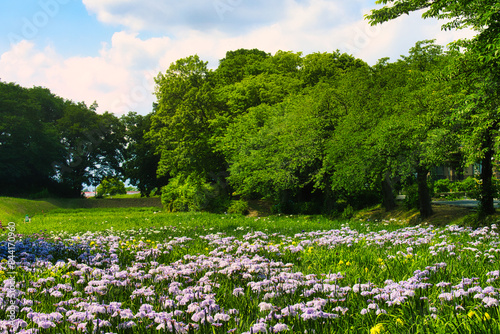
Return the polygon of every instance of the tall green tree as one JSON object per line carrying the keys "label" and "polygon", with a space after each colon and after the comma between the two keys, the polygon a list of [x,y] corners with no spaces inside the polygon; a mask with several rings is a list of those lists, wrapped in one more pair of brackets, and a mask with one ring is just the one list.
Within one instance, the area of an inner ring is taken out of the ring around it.
{"label": "tall green tree", "polygon": [[467,92],[465,107],[460,109],[454,119],[459,124],[463,126],[462,131],[464,150],[468,161],[482,161],[482,186],[480,198],[480,211],[482,215],[488,215],[494,213],[493,199],[495,194],[492,184],[492,160],[495,154],[494,148],[499,128],[497,120],[499,116],[498,84],[500,77],[500,4],[495,0],[448,1],[418,0],[380,0],[376,3],[386,5],[379,9],[373,10],[367,17],[372,24],[383,23],[413,11],[423,10],[422,18],[431,18],[444,19],[448,21],[442,25],[442,29],[460,29],[469,28],[476,31],[478,35],[467,41],[461,41],[459,45],[464,46],[466,50],[462,64],[467,62],[466,71],[456,70],[466,77],[464,88]]}
{"label": "tall green tree", "polygon": [[[323,171],[325,182],[339,198],[346,200],[350,202],[354,200],[359,203],[359,199],[371,193],[379,193],[383,181],[388,182],[386,174],[392,175],[391,164],[391,158],[394,154],[387,146],[383,147],[380,143],[387,145],[387,141],[374,140],[378,133],[377,129],[381,120],[391,114],[391,109],[380,104],[384,90],[392,90],[392,82],[396,87],[399,83],[393,76],[392,65],[386,64],[384,60],[373,68],[366,67],[347,72],[339,81],[339,91],[337,98],[341,106],[342,116],[338,118],[331,139],[325,144],[325,159],[323,163]],[[394,205],[392,190],[388,190],[383,196],[386,209],[390,210]]]}
{"label": "tall green tree", "polygon": [[104,177],[121,175],[121,164],[123,160],[122,154],[125,143],[124,129],[118,118],[107,112],[101,115],[96,113],[96,105],[87,106],[83,103],[76,103],[66,100],[63,117],[57,120],[57,127],[60,134],[61,141],[66,151],[65,159],[53,161],[53,166],[57,173],[57,179],[69,189],[66,196],[80,197],[84,184],[97,186]]}
{"label": "tall green tree", "polygon": [[212,134],[210,124],[217,112],[215,108],[213,73],[207,67],[207,62],[203,62],[197,55],[178,60],[172,64],[165,73],[160,73],[156,79],[156,93],[158,105],[151,118],[151,128],[148,134],[149,141],[157,146],[160,157],[158,175],[170,175],[174,176],[180,173],[196,173],[206,178],[217,174],[224,166],[223,158],[214,152],[210,142]]}
{"label": "tall green tree", "polygon": [[216,71],[216,80],[219,86],[225,86],[240,82],[243,78],[260,74],[265,71],[264,61],[272,55],[263,51],[256,49],[239,49],[234,51],[228,51],[225,57],[219,61],[219,65]]}
{"label": "tall green tree", "polygon": [[119,194],[126,194],[127,192],[124,183],[119,179],[115,177],[105,177],[97,187],[96,190],[96,196],[98,197],[111,196]]}
{"label": "tall green tree", "polygon": [[61,158],[64,153],[54,121],[58,118],[62,109],[62,99],[56,97],[47,90],[39,87],[27,89],[12,83],[0,83],[0,193],[8,195],[25,195],[51,187],[55,183],[51,178],[55,175],[50,163]]}
{"label": "tall green tree", "polygon": [[442,48],[429,41],[418,42],[410,51],[409,55],[394,63],[388,63],[387,59],[380,60],[378,64],[367,70],[350,73],[347,77],[345,92],[346,116],[342,118],[327,149],[327,170],[331,170],[332,182],[335,191],[342,191],[351,196],[363,190],[379,191],[382,195],[383,203],[387,210],[394,207],[391,178],[396,177],[413,180],[418,184],[418,205],[422,219],[432,214],[431,200],[427,183],[427,176],[431,167],[445,162],[453,135],[445,127],[445,121],[453,105],[448,97],[450,93],[448,86],[438,78],[436,71],[444,66],[447,56],[443,54]]}
{"label": "tall green tree", "polygon": [[[294,212],[293,202],[325,201],[331,193],[317,181],[321,170],[324,156],[324,145],[335,127],[336,118],[344,112],[343,106],[339,103],[333,88],[326,84],[322,84],[287,98],[282,102],[274,105],[263,104],[250,108],[248,112],[239,116],[227,129],[224,136],[219,140],[219,148],[224,154],[229,164],[229,181],[238,194],[249,197],[262,197],[275,201],[283,212]],[[328,193],[321,196],[324,190]]]}
{"label": "tall green tree", "polygon": [[414,159],[413,163],[415,167],[418,190],[418,203],[422,219],[428,217],[432,214],[431,199],[428,186],[428,175],[432,167],[446,164],[451,158],[450,153],[455,152],[458,148],[456,133],[446,124],[458,102],[451,96],[455,96],[455,88],[452,82],[443,79],[441,72],[459,54],[452,52],[444,53],[441,46],[435,44],[431,41],[421,41],[411,48],[408,56],[402,56],[402,61],[407,69],[407,83],[403,90],[407,98],[399,115],[407,121],[406,132],[408,138],[407,142],[410,155]]}
{"label": "tall green tree", "polygon": [[340,78],[343,72],[349,69],[358,68],[366,66],[366,63],[359,59],[345,53],[341,54],[338,50],[331,53],[323,52],[325,53],[314,53],[303,56],[302,67],[300,71],[302,80],[304,81],[305,85],[313,86],[322,81],[325,82],[334,82]]}
{"label": "tall green tree", "polygon": [[130,112],[119,119],[123,124],[125,128],[127,146],[124,151],[124,160],[123,169],[125,178],[130,180],[130,183],[138,188],[142,196],[149,197],[152,192],[159,193],[162,186],[166,185],[168,181],[168,175],[163,177],[157,177],[157,171],[160,159],[160,155],[156,154],[156,150],[154,145],[146,139],[145,135],[151,129],[151,118],[152,114],[144,115],[140,115],[134,112]]}

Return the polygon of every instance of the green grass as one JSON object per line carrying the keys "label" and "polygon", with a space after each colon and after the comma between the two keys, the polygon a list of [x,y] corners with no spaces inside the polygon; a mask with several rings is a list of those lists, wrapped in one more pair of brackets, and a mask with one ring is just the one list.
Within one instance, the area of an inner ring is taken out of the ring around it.
{"label": "green grass", "polygon": [[[8,197],[0,197],[0,221],[5,224],[9,222],[23,223],[27,214],[33,221],[38,221],[48,213],[55,211],[68,209],[67,214],[72,214],[73,210],[78,215],[86,210],[98,210],[100,208],[107,208],[115,214],[129,208],[133,211],[135,207],[140,207],[139,211],[145,209],[141,207],[150,207],[159,205],[158,198],[153,197],[147,198],[141,198],[135,195],[125,195],[117,198],[93,199],[73,199],[55,198],[36,200]],[[120,211],[113,211],[113,208],[123,207]],[[161,210],[158,206],[155,211]]]}
{"label": "green grass", "polygon": [[221,215],[197,212],[187,213],[167,213],[156,207],[131,208],[103,208],[81,209],[55,209],[43,215],[39,214],[33,217],[30,223],[22,223],[17,225],[17,231],[22,234],[28,234],[44,230],[57,232],[64,231],[71,233],[83,233],[89,231],[104,231],[110,229],[121,231],[130,229],[149,228],[156,228],[164,226],[180,226],[184,229],[228,233],[232,233],[237,228],[248,230],[257,230],[262,229],[271,233],[283,232],[290,233],[299,233],[303,231],[323,230],[333,228],[337,223],[321,216],[292,216],[285,215],[265,217],[248,217],[237,214],[229,215]]}
{"label": "green grass", "polygon": [[[499,307],[488,307],[471,293],[465,297],[455,297],[450,301],[440,297],[442,293],[457,292],[463,279],[474,278],[473,283],[464,283],[464,289],[493,287],[496,294],[500,289],[500,280],[487,273],[498,270],[500,237],[496,228],[477,230],[456,226],[434,227],[426,225],[412,226],[405,221],[362,219],[332,221],[320,216],[301,216],[283,215],[258,218],[239,215],[220,215],[205,213],[166,213],[154,208],[100,208],[96,209],[54,209],[44,215],[35,215],[29,224],[17,224],[17,232],[55,243],[78,244],[89,247],[92,254],[102,253],[105,262],[111,253],[116,255],[116,267],[111,272],[125,271],[131,284],[123,288],[109,284],[105,294],[94,292],[85,297],[102,304],[118,301],[135,313],[143,302],[150,302],[157,311],[163,310],[159,297],[173,298],[167,291],[173,282],[181,283],[182,288],[211,286],[207,291],[198,290],[196,297],[202,302],[204,293],[213,292],[216,303],[224,310],[237,309],[240,313],[221,327],[201,326],[197,333],[225,333],[232,328],[237,328],[237,333],[247,331],[260,319],[268,317],[271,313],[261,309],[261,302],[271,303],[278,312],[290,310],[289,306],[324,301],[323,311],[341,314],[337,319],[303,320],[300,316],[268,319],[268,324],[287,323],[295,334],[312,329],[319,333],[498,333],[500,329]],[[18,269],[17,281],[28,280],[34,281],[54,277],[50,285],[71,284],[75,291],[83,292],[87,281],[103,279],[104,272],[111,273],[108,263],[88,263],[82,266],[68,263],[58,268],[44,265],[39,268]],[[33,306],[37,312],[52,313],[59,297],[42,296],[37,292],[30,292],[22,285],[23,297],[36,300],[40,298],[42,304]],[[383,291],[374,291],[366,295],[357,288],[358,284],[368,286],[366,292],[378,287],[389,294],[410,292],[400,304],[389,305],[383,300],[375,297]],[[138,286],[154,288],[155,294],[140,300],[130,298]],[[287,289],[278,274],[288,272],[300,274],[286,284],[298,284],[295,291]],[[183,312],[175,319],[185,323],[192,323],[192,314],[186,311],[187,305],[176,305]],[[323,289],[331,283],[350,290],[342,293]],[[148,320],[143,320],[131,333],[145,333]],[[51,332],[71,332],[71,324],[61,324]],[[184,270],[182,275],[172,272],[168,278],[161,276],[166,268]],[[246,297],[233,296],[233,290],[242,287]],[[263,290],[252,291],[251,283],[262,284]],[[370,307],[375,305],[387,313],[377,314]],[[88,264],[93,277],[87,277],[83,269]],[[105,315],[99,315],[111,320],[116,328],[118,319]],[[327,278],[330,274],[340,276],[332,281]],[[65,254],[54,253],[63,260]],[[414,283],[423,283],[423,287],[416,287]],[[71,294],[65,294],[65,299],[73,298]]]}
{"label": "green grass", "polygon": [[44,200],[39,201],[15,198],[7,197],[0,197],[0,219],[3,223],[7,223],[11,221],[15,222],[19,222],[23,221],[26,215],[32,216],[58,208],[57,204],[52,203]]}

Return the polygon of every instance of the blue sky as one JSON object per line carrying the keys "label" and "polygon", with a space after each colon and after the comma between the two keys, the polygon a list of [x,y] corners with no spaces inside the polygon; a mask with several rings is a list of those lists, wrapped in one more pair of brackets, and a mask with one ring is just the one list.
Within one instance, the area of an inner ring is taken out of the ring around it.
{"label": "blue sky", "polygon": [[25,87],[44,86],[59,96],[76,101],[83,101],[89,104],[96,100],[99,105],[99,112],[110,111],[118,116],[131,110],[144,114],[151,112],[151,106],[154,101],[154,77],[177,59],[197,54],[214,69],[227,51],[242,48],[257,48],[273,54],[278,50],[308,53],[340,51],[350,53],[372,64],[384,56],[396,60],[419,40],[432,39],[443,45],[459,38],[472,36],[471,31],[458,31],[444,32],[440,30],[441,22],[421,19],[420,12],[371,28],[363,17],[370,9],[377,8],[374,0],[142,0],[22,0],[18,1],[3,1],[0,5],[0,80],[8,82],[15,82]]}

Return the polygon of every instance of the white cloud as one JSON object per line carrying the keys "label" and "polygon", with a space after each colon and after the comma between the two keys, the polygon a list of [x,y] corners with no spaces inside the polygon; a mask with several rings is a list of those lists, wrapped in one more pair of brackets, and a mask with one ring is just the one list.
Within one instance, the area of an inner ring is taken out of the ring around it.
{"label": "white cloud", "polygon": [[[133,59],[118,57],[119,52],[112,48],[108,50],[103,49],[101,57],[73,57],[64,59],[52,49],[37,50],[32,42],[22,41],[0,57],[0,71],[3,81],[12,81],[26,87],[37,86],[43,86],[49,88],[54,93],[62,97],[76,101],[83,101],[89,105],[96,99],[100,106],[99,111],[107,110],[117,113],[123,113],[136,108],[143,110],[151,109],[152,98],[151,94],[152,80],[150,75],[150,82],[138,81],[138,73],[142,70],[133,68]],[[148,86],[149,93],[143,97],[138,97],[137,86]],[[136,98],[130,97],[135,92]],[[117,45],[121,47],[125,51],[124,45]],[[126,107],[131,109],[125,110]]]}
{"label": "white cloud", "polygon": [[119,0],[82,0],[89,12],[95,14],[100,21],[109,24],[124,26],[133,31],[139,31],[146,30],[166,33],[168,34],[177,33],[187,28],[203,31],[221,30],[233,34],[248,30],[257,26],[266,25],[281,17],[286,0],[276,0],[272,1],[262,0],[187,0],[183,1],[169,0],[145,0],[141,1]]}
{"label": "white cloud", "polygon": [[[331,52],[337,49],[351,54],[373,64],[380,58],[388,56],[395,61],[419,40],[436,38],[438,43],[445,44],[462,36],[464,32],[444,32],[440,30],[441,22],[423,20],[415,14],[392,21],[376,27],[370,27],[367,21],[360,19],[353,21],[352,16],[361,17],[361,10],[348,9],[341,2],[326,0],[280,0],[275,3],[284,6],[276,20],[266,19],[276,11],[276,6],[263,1],[223,0],[225,4],[232,4],[232,10],[225,12],[222,20],[215,11],[216,20],[227,21],[238,19],[241,15],[240,10],[252,10],[245,23],[249,28],[260,9],[269,9],[271,14],[264,14],[258,25],[244,33],[219,29],[232,26],[230,21],[209,30],[190,28],[188,24],[201,8],[206,11],[214,11],[213,4],[220,0],[211,1],[197,9],[190,9],[190,4],[202,4],[199,0],[172,3],[149,0],[140,3],[145,9],[136,13],[131,9],[138,9],[138,1],[112,0],[83,0],[88,9],[96,13],[101,21],[112,23],[125,22],[132,30],[151,25],[161,24],[154,15],[166,14],[158,3],[168,3],[173,10],[165,17],[166,23],[171,18],[172,24],[184,27],[168,37],[141,39],[139,33],[121,31],[114,34],[109,44],[104,43],[97,57],[76,57],[64,58],[54,48],[37,49],[32,42],[22,41],[0,56],[0,70],[2,81],[12,81],[27,87],[35,85],[47,87],[57,95],[76,101],[84,101],[90,105],[95,99],[100,106],[99,110],[122,114],[132,110],[145,114],[151,112],[154,100],[154,78],[160,70],[165,71],[172,62],[196,53],[213,68],[217,67],[219,59],[223,58],[227,51],[243,48],[255,48],[272,53],[281,50],[307,53],[320,52]],[[156,8],[158,13],[145,15],[146,9]]]}
{"label": "white cloud", "polygon": [[402,16],[394,20],[372,27],[366,20],[360,20],[346,27],[345,30],[350,32],[349,37],[344,44],[348,53],[351,53],[372,65],[379,59],[384,57],[388,57],[393,61],[399,59],[401,55],[406,55],[411,47],[418,41],[436,39],[435,43],[445,46],[457,39],[462,38],[471,38],[475,35],[471,30],[448,31],[442,31],[441,27],[445,22],[440,20],[432,19],[422,19],[420,11],[408,15]]}

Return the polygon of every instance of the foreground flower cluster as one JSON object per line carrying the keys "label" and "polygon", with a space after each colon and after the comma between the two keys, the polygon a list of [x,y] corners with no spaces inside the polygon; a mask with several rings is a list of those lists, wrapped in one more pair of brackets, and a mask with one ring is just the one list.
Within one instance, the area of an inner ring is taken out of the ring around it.
{"label": "foreground flower cluster", "polygon": [[178,235],[179,228],[165,227],[145,230],[113,231],[72,235],[51,233],[50,237],[25,239],[17,243],[16,280],[6,278],[7,266],[5,259],[0,264],[0,319],[9,312],[15,312],[15,321],[0,320],[0,333],[153,333],[162,332],[185,333],[273,333],[400,332],[480,332],[500,327],[498,322],[500,275],[498,260],[500,240],[496,225],[475,230],[456,226],[441,228],[426,226],[381,229],[381,222],[341,224],[336,229],[307,232],[290,235],[238,228],[233,233],[192,233],[188,236]]}

